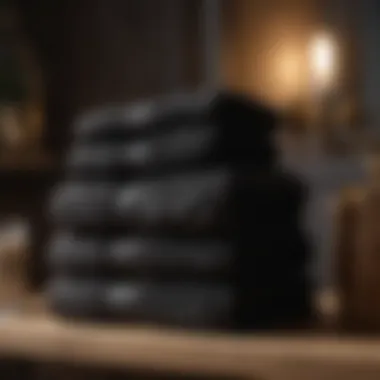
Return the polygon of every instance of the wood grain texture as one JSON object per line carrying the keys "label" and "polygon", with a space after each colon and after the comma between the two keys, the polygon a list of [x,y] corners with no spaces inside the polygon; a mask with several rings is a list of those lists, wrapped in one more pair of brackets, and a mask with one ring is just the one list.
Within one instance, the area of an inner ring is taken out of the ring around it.
{"label": "wood grain texture", "polygon": [[211,333],[194,333],[176,330],[162,330],[152,327],[113,326],[80,324],[58,319],[42,309],[42,302],[25,304],[24,313],[2,318],[0,326],[0,355],[34,361],[92,366],[96,368],[112,368],[122,370],[140,370],[167,373],[186,373],[201,376],[216,376],[240,378],[279,379],[362,379],[378,379],[380,375],[380,340],[370,340],[365,339],[312,334],[293,334],[277,336],[261,335],[240,336]]}
{"label": "wood grain texture", "polygon": [[379,332],[380,328],[379,315],[380,317],[379,286],[380,271],[379,252],[380,243],[379,236],[379,225],[380,193],[378,189],[371,186],[363,186],[355,188],[346,189],[341,195],[337,210],[335,245],[334,249],[336,256],[336,268],[339,296],[341,307],[340,320],[339,325],[346,330],[366,332]]}

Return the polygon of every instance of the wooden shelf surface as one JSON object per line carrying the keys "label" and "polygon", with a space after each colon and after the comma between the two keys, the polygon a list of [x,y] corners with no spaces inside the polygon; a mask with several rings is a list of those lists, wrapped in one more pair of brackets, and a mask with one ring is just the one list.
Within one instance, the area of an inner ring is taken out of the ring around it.
{"label": "wooden shelf surface", "polygon": [[232,336],[225,334],[195,333],[146,327],[92,325],[63,321],[45,312],[35,311],[3,316],[0,321],[0,355],[39,361],[73,363],[79,363],[92,366],[162,371],[183,372],[202,375],[218,375],[236,378],[281,379],[346,379],[380,379],[380,340],[359,338],[340,337],[327,334],[322,335],[309,333],[277,336],[252,335],[242,336]]}

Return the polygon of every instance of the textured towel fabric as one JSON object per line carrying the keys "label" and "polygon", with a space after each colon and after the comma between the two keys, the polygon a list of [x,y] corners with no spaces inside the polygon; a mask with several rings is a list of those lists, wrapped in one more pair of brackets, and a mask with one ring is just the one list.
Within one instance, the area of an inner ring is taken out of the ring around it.
{"label": "textured towel fabric", "polygon": [[93,237],[78,236],[68,233],[62,233],[53,238],[48,251],[49,266],[52,273],[62,275],[102,275],[114,278],[122,278],[126,276],[138,278],[144,277],[153,278],[167,278],[181,280],[185,278],[202,279],[225,279],[230,277],[230,271],[234,252],[232,246],[226,242],[211,239],[207,240],[181,239],[145,238],[141,236],[110,239],[97,239]]}
{"label": "textured towel fabric", "polygon": [[112,319],[205,328],[224,327],[240,330],[269,328],[297,322],[310,315],[309,283],[306,271],[310,250],[298,217],[307,197],[306,187],[296,178],[276,168],[276,152],[271,138],[276,126],[276,115],[265,107],[234,94],[220,93],[166,97],[125,107],[109,108],[82,118],[75,129],[74,141],[67,157],[65,178],[53,194],[50,208],[51,220],[57,231],[51,239],[47,254],[51,276],[47,289],[51,306],[57,313],[69,317]]}
{"label": "textured towel fabric", "polygon": [[280,231],[269,229],[251,237],[243,248],[235,244],[232,240],[156,238],[140,236],[131,236],[122,238],[101,238],[85,235],[63,232],[54,236],[48,249],[48,262],[51,273],[62,275],[93,275],[117,278],[131,277],[140,278],[175,279],[179,280],[190,279],[221,281],[232,280],[236,273],[242,280],[245,276],[253,282],[276,281],[280,279],[293,276],[295,272],[304,270],[308,259],[308,249],[303,232],[290,226]]}
{"label": "textured towel fabric", "polygon": [[233,327],[237,330],[270,328],[301,319],[309,309],[308,297],[305,291],[307,285],[300,279],[289,284],[283,284],[282,288],[257,289],[251,293],[250,302],[241,303],[241,295],[236,296],[236,291],[231,286],[211,285],[201,285],[194,283],[160,284],[149,282],[117,281],[101,282],[92,280],[75,280],[64,278],[58,278],[49,285],[49,298],[51,307],[57,312],[65,316],[71,316],[85,318],[96,318],[139,322],[158,323],[167,325],[196,328],[229,328]]}
{"label": "textured towel fabric", "polygon": [[49,299],[54,310],[65,315],[99,317],[143,322],[154,322],[191,327],[201,327],[226,326],[231,318],[231,313],[233,309],[233,296],[230,288],[225,286],[201,286],[194,284],[163,285],[146,282],[107,282],[76,280],[70,280],[63,278],[58,278],[49,285]]}
{"label": "textured towel fabric", "polygon": [[80,119],[75,129],[76,134],[73,143],[116,141],[151,135],[158,135],[165,131],[174,131],[183,125],[202,125],[207,124],[216,128],[218,139],[229,145],[234,142],[242,142],[243,137],[250,137],[250,142],[246,141],[245,146],[250,149],[256,138],[262,139],[267,137],[275,130],[278,119],[276,114],[271,110],[256,102],[252,102],[241,96],[230,93],[221,93],[217,94],[201,94],[165,97],[149,101],[139,102],[127,107],[111,107],[90,113]]}
{"label": "textured towel fabric", "polygon": [[76,226],[80,228],[99,228],[106,225],[129,230],[160,231],[164,233],[173,233],[193,235],[235,235],[245,232],[251,235],[257,226],[267,225],[292,224],[296,223],[305,198],[305,187],[294,177],[282,173],[266,174],[241,173],[227,168],[218,168],[210,170],[193,172],[186,174],[136,181],[119,185],[105,182],[88,183],[84,182],[68,183],[57,189],[51,208],[54,221],[61,225]]}
{"label": "textured towel fabric", "polygon": [[197,168],[208,167],[223,163],[233,167],[239,166],[249,166],[251,170],[258,168],[273,167],[276,157],[276,153],[272,145],[265,141],[254,141],[247,152],[243,150],[242,144],[246,144],[246,137],[232,146],[224,147],[217,140],[217,132],[207,127],[179,127],[175,132],[170,132],[159,136],[107,143],[86,144],[74,146],[68,154],[66,162],[68,179],[75,180],[104,180],[111,179],[121,181],[125,181],[149,175],[163,174]]}
{"label": "textured towel fabric", "polygon": [[276,159],[276,153],[271,140],[276,121],[275,115],[264,107],[227,94],[220,94],[216,96],[203,97],[201,102],[195,102],[194,97],[190,97],[190,104],[188,97],[144,103],[125,108],[120,107],[96,113],[81,122],[78,128],[78,137],[67,156],[67,176],[73,179],[108,179],[112,175],[120,180],[125,180],[148,173],[178,169],[182,170],[187,166],[208,166],[220,163],[231,165],[247,165],[251,168],[273,167]]}

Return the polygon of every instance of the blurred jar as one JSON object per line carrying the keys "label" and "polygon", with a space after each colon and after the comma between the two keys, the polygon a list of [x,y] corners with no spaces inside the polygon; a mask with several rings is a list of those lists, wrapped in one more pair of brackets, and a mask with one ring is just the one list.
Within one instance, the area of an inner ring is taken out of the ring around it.
{"label": "blurred jar", "polygon": [[347,189],[341,195],[337,209],[336,232],[336,243],[335,247],[337,284],[341,305],[341,313],[340,324],[344,329],[360,331],[380,332],[380,153],[376,150],[365,155],[364,161],[367,169],[367,181],[355,188]]}
{"label": "blurred jar", "polygon": [[20,111],[18,107],[14,105],[8,105],[4,104],[0,104],[0,121],[1,141],[4,149],[14,149],[22,145],[23,139],[25,137],[23,134],[23,128],[22,128]]}
{"label": "blurred jar", "polygon": [[0,4],[0,150],[13,150],[17,148],[36,147],[40,139],[43,120],[42,104],[43,104],[42,76],[37,63],[30,44],[22,31],[21,21],[11,2],[2,0]]}
{"label": "blurred jar", "polygon": [[26,260],[29,243],[29,230],[28,226],[24,220],[15,219],[3,223],[0,229],[0,310],[7,310],[17,308],[22,302],[26,295]]}

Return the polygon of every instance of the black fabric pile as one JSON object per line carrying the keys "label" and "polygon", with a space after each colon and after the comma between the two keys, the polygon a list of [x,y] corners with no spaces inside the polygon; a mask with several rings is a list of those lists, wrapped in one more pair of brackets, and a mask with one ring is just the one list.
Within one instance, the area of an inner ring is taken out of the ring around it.
{"label": "black fabric pile", "polygon": [[48,248],[50,278],[47,293],[52,309],[64,316],[91,319],[144,322],[194,328],[217,328],[237,330],[256,330],[296,325],[310,319],[310,285],[306,271],[310,250],[300,223],[300,214],[307,198],[306,188],[297,178],[279,168],[272,139],[277,123],[275,114],[263,106],[237,95],[224,93],[216,95],[204,94],[178,96],[103,110],[87,116],[78,123],[73,144],[67,158],[65,179],[53,195],[50,210],[56,232]]}

